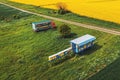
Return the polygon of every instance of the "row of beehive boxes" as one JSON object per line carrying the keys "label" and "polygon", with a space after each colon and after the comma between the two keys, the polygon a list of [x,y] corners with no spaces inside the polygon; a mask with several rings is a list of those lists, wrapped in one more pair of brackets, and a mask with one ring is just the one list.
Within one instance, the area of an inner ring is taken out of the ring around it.
{"label": "row of beehive boxes", "polygon": [[94,45],[94,42],[88,42],[90,43],[83,45],[85,46],[79,47],[78,48],[79,52],[80,52]]}
{"label": "row of beehive boxes", "polygon": [[49,61],[51,61],[62,57],[68,54],[68,52],[69,54],[72,48],[71,46],[70,48],[68,48],[64,50],[53,55],[49,56]]}

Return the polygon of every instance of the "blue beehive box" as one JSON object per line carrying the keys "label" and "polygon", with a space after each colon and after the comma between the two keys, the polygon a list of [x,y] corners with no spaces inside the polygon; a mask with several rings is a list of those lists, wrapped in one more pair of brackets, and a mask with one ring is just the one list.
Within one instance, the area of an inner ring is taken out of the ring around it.
{"label": "blue beehive box", "polygon": [[86,49],[94,45],[94,42],[96,38],[93,36],[88,34],[83,36],[70,41],[72,48],[72,49],[74,53],[78,53],[85,50]]}

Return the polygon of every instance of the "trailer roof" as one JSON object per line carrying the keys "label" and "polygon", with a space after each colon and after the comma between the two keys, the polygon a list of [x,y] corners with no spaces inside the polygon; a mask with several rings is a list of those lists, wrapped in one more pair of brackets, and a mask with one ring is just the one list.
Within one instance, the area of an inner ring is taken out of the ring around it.
{"label": "trailer roof", "polygon": [[49,22],[52,22],[49,20],[43,20],[39,22],[32,22],[32,24],[41,24]]}
{"label": "trailer roof", "polygon": [[66,49],[57,53],[50,56],[49,57],[49,58],[60,54],[64,52],[72,49],[72,47],[70,47]]}
{"label": "trailer roof", "polygon": [[71,43],[78,44],[80,46],[81,46],[90,42],[96,39],[94,36],[87,34],[83,36],[70,41]]}

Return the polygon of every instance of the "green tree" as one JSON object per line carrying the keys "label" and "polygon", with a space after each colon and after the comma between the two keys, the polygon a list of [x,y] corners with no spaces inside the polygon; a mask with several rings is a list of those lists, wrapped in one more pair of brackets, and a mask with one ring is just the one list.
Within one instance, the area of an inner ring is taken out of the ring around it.
{"label": "green tree", "polygon": [[64,24],[62,24],[59,28],[59,32],[61,35],[61,36],[65,38],[65,37],[69,37],[71,33],[71,29],[68,25]]}

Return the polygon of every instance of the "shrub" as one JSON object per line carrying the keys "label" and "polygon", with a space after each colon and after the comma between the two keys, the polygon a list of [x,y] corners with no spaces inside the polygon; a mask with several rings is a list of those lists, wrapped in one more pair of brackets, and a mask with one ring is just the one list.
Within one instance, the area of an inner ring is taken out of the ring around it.
{"label": "shrub", "polygon": [[4,20],[6,18],[4,16],[0,16],[0,20]]}
{"label": "shrub", "polygon": [[56,5],[58,9],[58,14],[64,14],[68,12],[67,7],[68,6],[64,3],[60,3],[62,2],[58,3],[56,4],[58,5]]}
{"label": "shrub", "polygon": [[20,19],[20,15],[15,14],[14,16],[13,14],[13,18],[16,19]]}
{"label": "shrub", "polygon": [[68,37],[69,37],[71,33],[71,29],[68,25],[64,24],[59,27],[59,32],[61,35],[61,37],[65,37],[63,38]]}

